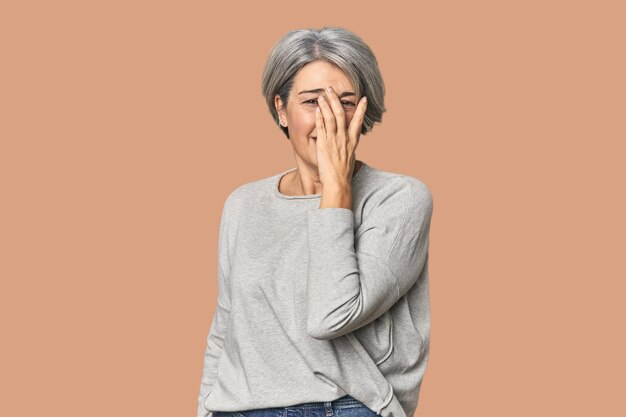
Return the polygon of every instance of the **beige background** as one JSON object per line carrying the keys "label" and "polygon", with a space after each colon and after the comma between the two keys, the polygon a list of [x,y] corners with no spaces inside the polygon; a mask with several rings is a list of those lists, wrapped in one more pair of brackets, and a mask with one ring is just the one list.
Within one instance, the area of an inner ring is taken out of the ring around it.
{"label": "beige background", "polygon": [[624,393],[624,212],[625,79],[625,10],[621,1],[541,1],[336,2],[214,3],[208,1],[2,2],[0,6],[0,53],[1,308],[2,332],[0,416],[195,416],[205,340],[215,304],[217,231],[224,198],[238,185],[295,167],[290,144],[272,122],[260,92],[261,72],[271,46],[289,30],[327,25],[344,27],[359,34],[377,55],[387,88],[385,120],[361,141],[357,156],[377,168],[413,175],[429,185],[434,197],[430,260],[432,317],[431,354],[417,416],[625,416]]}

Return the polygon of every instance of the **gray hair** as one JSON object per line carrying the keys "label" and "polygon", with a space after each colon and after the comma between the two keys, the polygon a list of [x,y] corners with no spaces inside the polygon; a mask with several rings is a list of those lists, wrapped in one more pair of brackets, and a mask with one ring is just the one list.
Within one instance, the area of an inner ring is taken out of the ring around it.
{"label": "gray hair", "polygon": [[266,100],[270,112],[274,120],[289,139],[288,128],[280,125],[274,98],[278,94],[286,107],[295,75],[304,66],[314,61],[323,60],[335,65],[341,69],[352,82],[357,97],[367,96],[367,107],[361,131],[363,136],[373,129],[374,122],[382,122],[382,115],[386,110],[384,103],[385,86],[376,59],[372,51],[359,36],[345,29],[337,27],[323,27],[319,29],[303,29],[290,31],[273,46],[262,74],[262,93]]}

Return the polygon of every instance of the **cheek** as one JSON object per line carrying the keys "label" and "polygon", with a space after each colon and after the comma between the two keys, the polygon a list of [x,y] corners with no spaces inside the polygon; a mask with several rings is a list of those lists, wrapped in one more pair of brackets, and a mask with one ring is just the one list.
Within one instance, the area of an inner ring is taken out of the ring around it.
{"label": "cheek", "polygon": [[315,118],[315,109],[312,111],[302,111],[297,114],[293,119],[292,123],[294,123],[294,127],[298,130],[310,130],[313,125],[314,128],[316,119]]}
{"label": "cheek", "polygon": [[354,116],[354,110],[350,109],[348,110],[346,110],[346,126],[350,126],[349,125]]}

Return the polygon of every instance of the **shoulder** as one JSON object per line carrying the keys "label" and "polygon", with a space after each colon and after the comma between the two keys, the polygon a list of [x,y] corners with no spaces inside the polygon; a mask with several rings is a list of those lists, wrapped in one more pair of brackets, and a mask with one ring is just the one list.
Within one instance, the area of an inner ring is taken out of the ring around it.
{"label": "shoulder", "polygon": [[383,209],[386,211],[412,211],[416,210],[428,213],[432,211],[433,203],[433,196],[431,191],[427,184],[419,178],[401,173],[385,171],[374,168],[369,170],[367,179],[368,197],[370,201],[370,208],[375,209]]}
{"label": "shoulder", "polygon": [[276,177],[275,175],[246,182],[235,187],[227,196],[224,203],[224,211],[237,213],[237,212],[245,210],[249,203],[259,202],[268,195],[268,192],[273,184]]}
{"label": "shoulder", "polygon": [[246,188],[245,184],[238,186],[228,194],[224,202],[223,212],[225,216],[231,217],[235,216],[236,218],[236,213],[240,210],[245,200],[246,196]]}

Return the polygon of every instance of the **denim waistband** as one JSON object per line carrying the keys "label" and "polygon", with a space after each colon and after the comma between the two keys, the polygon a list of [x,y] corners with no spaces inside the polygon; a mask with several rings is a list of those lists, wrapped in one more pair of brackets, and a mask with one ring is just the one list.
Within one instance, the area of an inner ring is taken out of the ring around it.
{"label": "denim waistband", "polygon": [[[284,407],[276,407],[243,411],[224,412],[218,411],[213,411],[213,417],[292,417],[296,416],[319,417],[337,417],[334,412],[337,410],[357,408],[364,408],[370,410],[361,402],[349,395],[346,395],[337,399],[331,401],[302,403]],[[377,417],[381,417],[376,413],[371,413]]]}
{"label": "denim waistband", "polygon": [[332,401],[322,402],[315,402],[303,403],[295,405],[284,407],[288,409],[295,408],[318,408],[337,407],[363,404],[348,394],[344,396]]}

